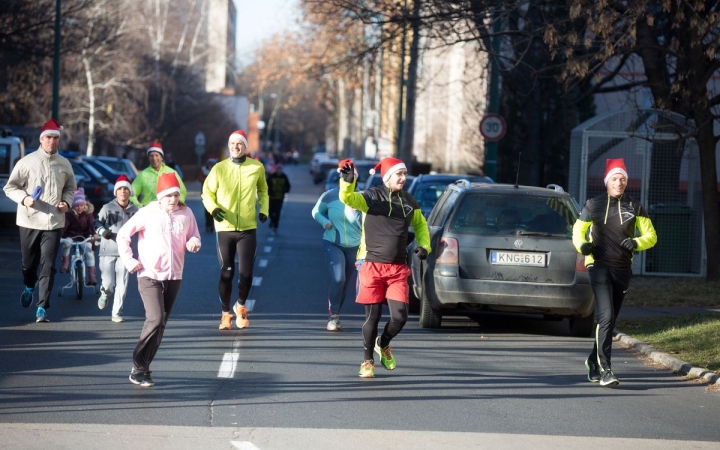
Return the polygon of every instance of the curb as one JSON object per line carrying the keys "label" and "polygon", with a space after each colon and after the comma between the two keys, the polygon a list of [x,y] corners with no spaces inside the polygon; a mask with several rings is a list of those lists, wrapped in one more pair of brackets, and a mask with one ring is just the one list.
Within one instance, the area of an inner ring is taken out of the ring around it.
{"label": "curb", "polygon": [[708,369],[693,366],[689,363],[675,358],[665,353],[661,352],[647,344],[623,333],[615,331],[615,336],[621,342],[633,348],[637,351],[647,356],[654,361],[669,368],[676,373],[695,378],[702,378],[710,385],[716,385],[720,386],[720,374],[706,370]]}

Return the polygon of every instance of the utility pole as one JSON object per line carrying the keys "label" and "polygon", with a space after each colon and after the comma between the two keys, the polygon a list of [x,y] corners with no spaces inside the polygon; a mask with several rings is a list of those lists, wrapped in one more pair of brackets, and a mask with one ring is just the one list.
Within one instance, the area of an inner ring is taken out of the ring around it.
{"label": "utility pole", "polygon": [[[490,59],[490,77],[488,114],[499,114],[499,70],[498,57],[500,50],[500,40],[497,35],[500,30],[500,21],[499,6],[496,6],[493,16],[494,17],[492,43],[492,54],[489,55]],[[489,142],[485,141],[485,160],[484,169],[485,175],[497,181],[497,167],[498,141]]]}
{"label": "utility pole", "polygon": [[55,120],[59,120],[59,94],[60,72],[60,58],[61,36],[61,12],[62,0],[56,0],[56,11],[54,37],[54,50],[53,71],[52,116]]}
{"label": "utility pole", "polygon": [[400,61],[400,74],[399,85],[398,108],[398,119],[396,141],[396,155],[399,159],[401,157],[402,145],[404,122],[403,111],[404,113],[404,98],[405,76],[405,63],[406,45],[407,23],[407,0],[405,0],[403,8],[403,30],[401,42]]}

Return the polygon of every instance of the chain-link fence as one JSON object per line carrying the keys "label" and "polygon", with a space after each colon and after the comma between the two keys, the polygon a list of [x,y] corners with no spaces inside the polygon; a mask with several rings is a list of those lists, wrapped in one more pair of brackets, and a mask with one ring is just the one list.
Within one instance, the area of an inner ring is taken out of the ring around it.
{"label": "chain-link fence", "polygon": [[636,253],[633,265],[633,273],[652,275],[680,275],[705,276],[705,259],[699,153],[695,139],[683,139],[678,136],[687,136],[693,126],[681,116],[656,110],[629,110],[611,113],[591,119],[574,129],[571,137],[569,191],[581,205],[588,199],[606,192],[603,180],[607,158],[623,158],[628,171],[628,184],[626,193],[638,200],[646,207],[658,235],[658,242],[652,250]]}

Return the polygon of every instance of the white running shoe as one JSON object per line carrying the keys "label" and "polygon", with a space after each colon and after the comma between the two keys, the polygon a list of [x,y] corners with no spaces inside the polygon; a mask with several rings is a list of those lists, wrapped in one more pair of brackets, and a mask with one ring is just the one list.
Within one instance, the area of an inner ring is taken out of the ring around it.
{"label": "white running shoe", "polygon": [[328,322],[326,327],[327,331],[341,331],[342,329],[342,325],[339,319],[339,316],[331,316],[330,320]]}

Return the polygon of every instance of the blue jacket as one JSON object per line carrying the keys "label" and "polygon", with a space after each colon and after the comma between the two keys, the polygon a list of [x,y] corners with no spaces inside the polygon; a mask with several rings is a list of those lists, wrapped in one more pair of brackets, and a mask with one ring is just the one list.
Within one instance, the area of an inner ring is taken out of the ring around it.
{"label": "blue jacket", "polygon": [[[362,212],[348,207],[339,200],[339,188],[334,188],[323,193],[318,200],[312,211],[312,216],[325,230],[322,238],[343,247],[356,247],[360,245],[362,224]],[[333,227],[329,229],[325,229],[326,224],[332,221]]]}

